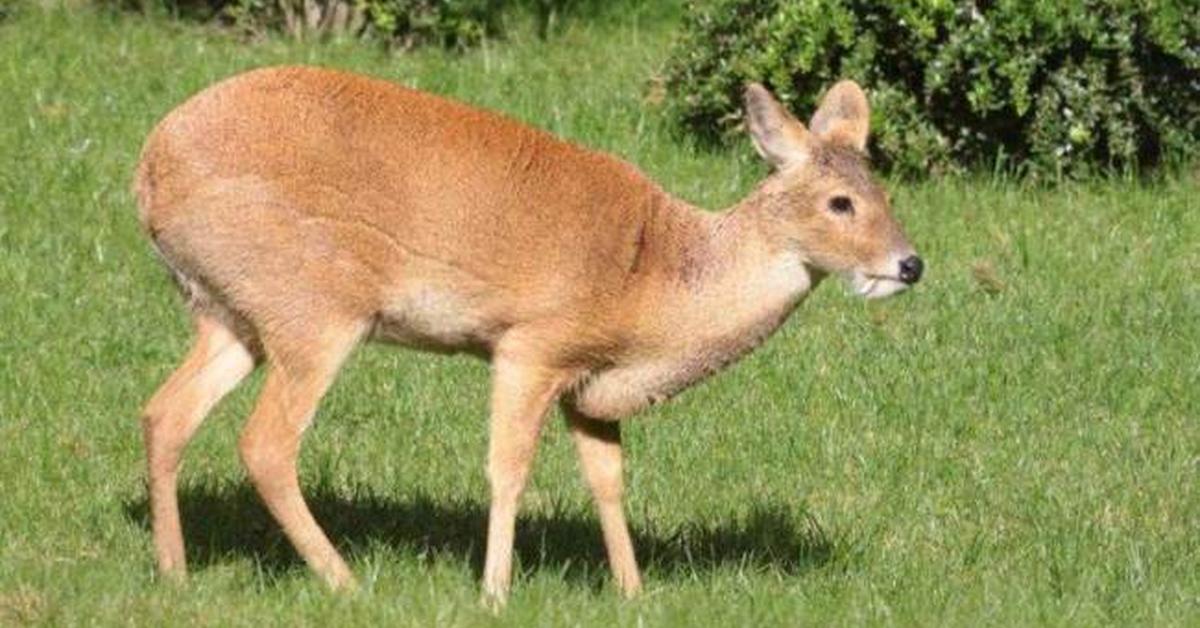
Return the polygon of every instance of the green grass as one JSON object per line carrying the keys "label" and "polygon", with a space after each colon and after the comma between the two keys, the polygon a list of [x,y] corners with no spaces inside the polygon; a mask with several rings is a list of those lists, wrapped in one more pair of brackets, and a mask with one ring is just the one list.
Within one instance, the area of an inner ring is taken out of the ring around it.
{"label": "green grass", "polygon": [[190,334],[178,297],[138,231],[127,183],[142,139],[157,119],[190,93],[243,67],[301,61],[357,69],[487,106],[632,160],[674,192],[707,207],[724,207],[750,188],[763,171],[749,152],[702,153],[672,138],[658,108],[645,102],[647,83],[668,48],[674,22],[661,15],[574,23],[545,43],[523,33],[464,56],[427,52],[394,57],[354,44],[301,45],[271,40],[248,45],[204,28],[124,17],[26,11],[0,28],[0,623],[507,625],[1148,624],[1198,625],[1200,609],[1200,186],[1193,172],[1153,185],[1117,181],[1039,190],[985,179],[894,186],[899,215],[930,266],[926,280],[908,296],[866,304],[830,281],[771,342],[730,371],[627,424],[628,508],[648,586],[642,599],[621,602],[608,579],[599,532],[560,422],[548,429],[518,530],[519,572],[509,609],[495,619],[476,602],[487,493],[483,474],[487,370],[482,362],[373,347],[359,351],[326,401],[306,442],[300,473],[313,507],[365,585],[353,596],[330,596],[305,569],[245,484],[233,444],[259,381],[236,392],[209,420],[187,454],[181,489],[192,577],[182,588],[154,581],[137,410],[182,355]]}

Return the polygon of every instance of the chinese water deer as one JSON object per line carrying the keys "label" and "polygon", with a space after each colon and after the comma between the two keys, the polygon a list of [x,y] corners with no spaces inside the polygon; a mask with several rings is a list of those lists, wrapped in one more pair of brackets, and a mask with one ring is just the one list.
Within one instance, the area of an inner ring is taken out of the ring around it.
{"label": "chinese water deer", "polygon": [[611,568],[623,593],[636,593],[641,583],[622,507],[622,455],[617,422],[721,369],[765,340],[824,276],[842,274],[864,297],[886,297],[918,281],[923,265],[889,212],[887,196],[871,176],[865,156],[869,108],[861,88],[848,80],[830,88],[807,129],[758,84],[744,92],[750,137],[774,171],[745,200],[723,212],[704,212],[670,195],[620,159],[576,146],[497,114],[382,81],[325,69],[292,67],[255,70],[218,83],[193,97],[164,118],[146,141],[134,186],[143,226],[184,292],[197,330],[192,350],[144,408],[143,419],[154,544],[161,573],[182,575],[186,565],[175,487],[181,452],[210,409],[260,363],[267,367],[262,392],[240,438],[239,453],[254,487],[305,561],[334,588],[353,584],[352,573],[306,507],[296,475],[301,437],[345,358],[360,341],[376,339],[429,350],[476,353],[491,360],[490,442],[485,472],[492,487],[482,590],[496,602],[507,594],[518,504],[549,407],[560,401],[595,502]]}

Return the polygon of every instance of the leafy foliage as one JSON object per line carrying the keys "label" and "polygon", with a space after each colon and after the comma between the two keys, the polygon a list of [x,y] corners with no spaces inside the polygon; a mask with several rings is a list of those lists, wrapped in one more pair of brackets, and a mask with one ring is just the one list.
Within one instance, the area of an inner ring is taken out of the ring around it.
{"label": "leafy foliage", "polygon": [[386,37],[404,47],[427,43],[435,43],[447,47],[463,47],[477,44],[486,37],[493,36],[500,32],[499,16],[502,2],[498,0],[360,0],[360,5],[365,7],[371,26]]}
{"label": "leafy foliage", "polygon": [[[561,30],[566,24],[585,20],[593,22],[632,15],[661,19],[665,16],[678,16],[680,0],[468,0],[76,0],[114,9],[167,14],[189,20],[218,22],[254,37],[280,31],[297,40],[360,37],[382,41],[395,48],[406,50],[427,45],[460,50],[480,44],[486,39],[503,37],[511,17],[532,18],[537,33],[542,39]],[[0,0],[0,20],[5,13],[6,6],[28,0]]]}
{"label": "leafy foliage", "polygon": [[724,141],[739,124],[740,94],[746,81],[763,80],[796,111],[810,111],[821,91],[841,77],[853,78],[867,87],[873,105],[873,153],[890,169],[910,176],[991,165],[1037,174],[1078,173],[1097,169],[1147,167],[1169,159],[1194,157],[1200,149],[1200,5],[1188,0],[1088,0],[1060,3],[1031,0],[715,0],[690,7],[683,34],[666,66],[669,111],[682,127],[711,141]]}
{"label": "leafy foliage", "polygon": [[22,0],[0,0],[0,22],[4,21],[15,14],[21,7],[23,3]]}
{"label": "leafy foliage", "polygon": [[182,17],[204,20],[216,19],[248,33],[283,32],[298,40],[316,38],[374,36],[392,45],[406,49],[420,45],[433,44],[451,48],[469,47],[500,32],[501,0],[96,0],[99,4],[120,8],[146,11],[163,10]]}

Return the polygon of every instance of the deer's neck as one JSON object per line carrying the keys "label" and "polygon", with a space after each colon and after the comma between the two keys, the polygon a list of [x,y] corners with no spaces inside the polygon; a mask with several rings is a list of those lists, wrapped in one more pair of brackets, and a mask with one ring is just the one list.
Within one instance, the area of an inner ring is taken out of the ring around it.
{"label": "deer's neck", "polygon": [[660,295],[658,306],[647,311],[645,322],[660,335],[661,346],[701,355],[722,365],[742,355],[778,328],[819,280],[799,252],[772,245],[767,232],[766,218],[759,204],[760,194],[756,193],[738,205],[719,213],[704,212],[676,201],[660,220],[671,222],[676,235],[664,243],[657,289]]}
{"label": "deer's neck", "polygon": [[756,193],[739,205],[719,213],[704,212],[676,200],[662,206],[650,225],[645,227],[646,268],[636,318],[626,351],[616,361],[614,367],[591,378],[580,390],[576,401],[584,412],[600,418],[620,418],[659,401],[716,372],[755,348],[782,324],[822,276],[807,265],[801,254],[772,246]]}

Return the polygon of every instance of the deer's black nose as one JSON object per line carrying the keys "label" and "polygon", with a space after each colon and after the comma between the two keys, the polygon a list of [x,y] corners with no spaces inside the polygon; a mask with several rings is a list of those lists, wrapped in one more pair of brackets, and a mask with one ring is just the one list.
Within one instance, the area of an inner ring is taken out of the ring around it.
{"label": "deer's black nose", "polygon": [[923,272],[924,265],[922,260],[917,255],[912,255],[900,261],[899,266],[900,270],[899,275],[900,280],[907,284],[914,284],[918,282]]}

